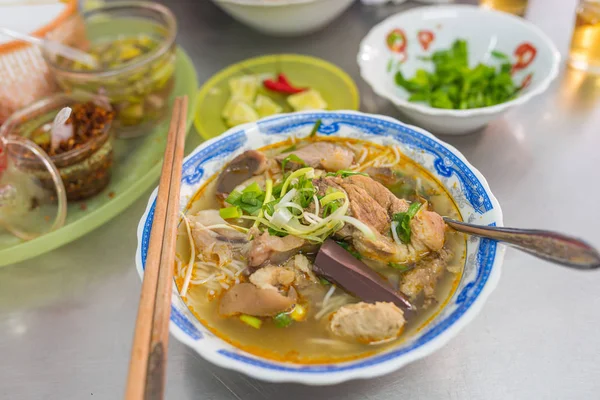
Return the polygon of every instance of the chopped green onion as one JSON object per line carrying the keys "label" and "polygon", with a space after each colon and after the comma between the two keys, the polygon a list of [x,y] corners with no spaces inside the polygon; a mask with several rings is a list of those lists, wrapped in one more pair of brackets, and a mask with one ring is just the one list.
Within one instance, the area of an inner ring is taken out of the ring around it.
{"label": "chopped green onion", "polygon": [[410,265],[404,264],[400,264],[391,262],[387,264],[390,267],[398,270],[401,272],[406,272],[413,269],[414,268],[414,264],[408,264]]}
{"label": "chopped green onion", "polygon": [[288,233],[287,233],[283,231],[277,230],[273,228],[269,227],[268,230],[268,232],[270,236],[274,236],[283,237],[288,236]]}
{"label": "chopped green onion", "polygon": [[228,196],[225,201],[230,204],[233,205],[237,204],[239,201],[242,195],[242,193],[238,191],[234,190],[228,195]]}
{"label": "chopped green onion", "polygon": [[289,147],[283,150],[281,153],[287,153],[293,151],[297,149],[297,146],[298,145],[294,144]]}
{"label": "chopped green onion", "polygon": [[245,188],[243,189],[242,193],[245,194],[243,193],[250,194],[248,193],[256,194],[258,195],[263,193],[262,189],[260,187],[257,182],[253,182]]}
{"label": "chopped green onion", "polygon": [[322,198],[320,199],[320,203],[323,207],[324,206],[336,200],[343,199],[345,198],[345,194],[343,192],[339,191],[334,192],[326,195]]}
{"label": "chopped green onion", "polygon": [[230,219],[239,218],[242,214],[242,210],[237,206],[233,206],[231,207],[221,208],[219,211],[220,216],[224,219]]}
{"label": "chopped green onion", "polygon": [[344,178],[355,175],[370,176],[366,173],[347,170],[340,170],[336,172],[329,172],[324,175],[327,176],[338,176]]}
{"label": "chopped green onion", "polygon": [[256,317],[244,314],[243,314],[241,315],[240,315],[239,319],[246,324],[256,329],[260,329],[262,325],[263,321],[260,319]]}
{"label": "chopped green onion", "polygon": [[284,328],[287,327],[292,324],[293,320],[288,313],[280,313],[273,317],[273,320],[276,326],[280,328]]}
{"label": "chopped green onion", "polygon": [[290,155],[283,159],[281,163],[281,167],[284,171],[286,167],[289,162],[292,162],[297,164],[301,166],[306,166],[306,163],[299,157],[294,154],[290,154]]}
{"label": "chopped green onion", "polygon": [[295,171],[291,174],[289,176],[285,181],[281,190],[281,195],[284,196],[293,179],[299,178],[300,177],[304,175],[306,175],[311,178],[314,177],[314,168],[308,167],[304,168],[302,168]]}
{"label": "chopped green onion", "polygon": [[312,129],[310,134],[309,137],[315,137],[322,123],[322,121],[320,118],[319,121],[318,119]]}
{"label": "chopped green onion", "polygon": [[331,281],[330,283],[327,279],[320,277],[322,278],[319,278],[320,283],[323,285],[331,285]]}
{"label": "chopped green onion", "polygon": [[324,218],[334,213],[340,206],[338,201],[332,201],[328,203],[323,207],[322,217]]}

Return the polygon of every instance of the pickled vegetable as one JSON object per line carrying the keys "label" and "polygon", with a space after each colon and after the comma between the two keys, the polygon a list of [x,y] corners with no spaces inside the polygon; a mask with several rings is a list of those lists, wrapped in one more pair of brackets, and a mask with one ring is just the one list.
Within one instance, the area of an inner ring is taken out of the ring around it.
{"label": "pickled vegetable", "polygon": [[143,126],[153,124],[164,116],[170,95],[174,86],[175,58],[175,48],[172,47],[158,57],[154,57],[160,46],[160,38],[143,35],[124,37],[92,43],[87,52],[97,59],[100,66],[99,70],[92,70],[89,66],[59,57],[56,62],[62,69],[85,72],[85,75],[62,74],[57,70],[57,79],[60,85],[68,91],[79,89],[89,92],[103,94],[108,97],[116,113],[114,124],[119,136],[134,136],[138,134],[126,135],[121,132],[136,130],[143,134]]}

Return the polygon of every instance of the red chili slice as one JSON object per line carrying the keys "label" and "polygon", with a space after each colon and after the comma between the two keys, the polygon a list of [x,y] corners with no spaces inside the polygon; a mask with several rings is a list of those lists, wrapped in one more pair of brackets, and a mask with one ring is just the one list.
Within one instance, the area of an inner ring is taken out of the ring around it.
{"label": "red chili slice", "polygon": [[525,68],[531,64],[535,58],[537,54],[537,50],[532,44],[525,42],[518,46],[515,51],[514,54],[517,60],[513,66],[512,71],[513,72],[520,70]]}
{"label": "red chili slice", "polygon": [[406,36],[403,30],[399,29],[395,29],[389,33],[386,38],[386,42],[389,49],[394,52],[401,53],[405,50],[407,45],[407,41]]}
{"label": "red chili slice", "polygon": [[286,76],[282,73],[279,73],[276,81],[272,79],[267,79],[263,81],[263,84],[267,89],[281,93],[289,94],[293,94],[302,92],[307,90],[307,88],[299,88],[295,87],[291,84]]}
{"label": "red chili slice", "polygon": [[425,51],[427,51],[430,45],[434,40],[435,36],[433,32],[428,30],[422,30],[418,32],[418,39],[422,47]]}

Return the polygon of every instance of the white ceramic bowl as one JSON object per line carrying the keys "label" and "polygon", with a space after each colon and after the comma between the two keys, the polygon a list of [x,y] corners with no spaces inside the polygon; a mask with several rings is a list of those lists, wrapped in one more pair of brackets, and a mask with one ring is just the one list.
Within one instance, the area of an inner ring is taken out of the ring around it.
{"label": "white ceramic bowl", "polygon": [[[404,154],[419,163],[446,187],[456,203],[464,220],[485,225],[502,226],[502,211],[482,175],[456,150],[422,129],[404,124],[392,118],[349,111],[305,112],[280,115],[233,128],[224,134],[203,143],[184,160],[182,178],[180,210],[184,209],[194,194],[211,176],[221,170],[226,163],[245,150],[257,148],[283,140],[292,135],[299,137],[307,136],[318,119],[323,119],[318,134],[358,138],[382,144],[399,146]],[[313,385],[333,384],[351,379],[376,377],[391,372],[440,348],[474,317],[496,285],[499,278],[504,249],[493,241],[472,237],[468,240],[466,262],[460,284],[451,299],[432,322],[417,334],[392,349],[372,356],[349,362],[320,365],[303,365],[273,361],[250,354],[237,348],[215,336],[192,315],[174,287],[170,330],[173,336],[196,351],[203,357],[219,366],[239,371],[257,379],[274,382],[290,381]],[[156,189],[151,196],[146,210],[138,226],[138,243],[136,262],[138,273],[143,276],[157,194]]]}
{"label": "white ceramic bowl", "polygon": [[[413,122],[435,134],[465,134],[481,128],[511,108],[523,104],[535,96],[545,91],[559,73],[560,55],[553,43],[540,29],[524,19],[508,14],[468,5],[454,5],[416,8],[392,16],[375,26],[362,41],[358,55],[361,75],[377,94],[388,99]],[[417,69],[423,68],[431,70],[431,63],[420,60],[420,56],[427,56],[440,49],[448,49],[458,37],[467,40],[469,51],[469,62],[473,66],[479,63],[490,64],[499,63],[490,55],[493,50],[500,51],[512,57],[513,63],[518,63],[517,49],[524,44],[530,44],[537,51],[531,59],[531,53],[521,55],[524,66],[513,73],[514,84],[520,85],[529,80],[529,84],[515,99],[495,106],[465,110],[451,110],[434,108],[424,103],[408,102],[409,93],[394,83],[395,73],[399,68],[407,79],[413,77]],[[387,36],[394,30],[402,30],[405,39],[404,44],[397,41],[394,52],[387,44]],[[422,45],[426,42],[427,36],[434,37],[427,47]]]}
{"label": "white ceramic bowl", "polygon": [[213,0],[215,3],[235,19],[263,33],[276,36],[296,36],[311,33],[322,28],[337,17],[351,5],[354,0]]}

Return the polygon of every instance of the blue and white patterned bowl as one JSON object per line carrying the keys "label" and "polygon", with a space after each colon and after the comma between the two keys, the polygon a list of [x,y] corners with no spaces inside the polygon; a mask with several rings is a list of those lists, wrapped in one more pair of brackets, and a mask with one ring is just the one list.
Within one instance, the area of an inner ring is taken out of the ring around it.
{"label": "blue and white patterned bowl", "polygon": [[[260,147],[283,140],[292,135],[303,137],[308,135],[316,120],[323,119],[318,134],[358,138],[385,145],[399,145],[406,155],[420,164],[445,185],[457,204],[464,220],[485,225],[502,226],[502,212],[485,179],[458,151],[422,129],[407,125],[388,117],[348,111],[330,112],[304,112],[270,117],[257,122],[236,127],[222,135],[202,144],[184,160],[181,187],[181,207],[182,211],[191,198],[210,176],[216,173],[231,159],[245,150]],[[334,384],[352,379],[376,377],[391,372],[440,348],[475,316],[498,282],[504,251],[496,242],[485,239],[470,238],[468,241],[466,263],[460,284],[450,302],[429,325],[415,336],[388,351],[355,361],[323,365],[303,365],[273,361],[252,355],[225,342],[208,331],[190,312],[174,288],[170,330],[175,338],[194,349],[203,357],[219,366],[235,370],[261,380],[276,382],[288,381],[316,385]],[[137,269],[142,277],[146,259],[157,194],[157,188],[153,193],[138,228]]]}

